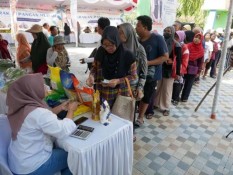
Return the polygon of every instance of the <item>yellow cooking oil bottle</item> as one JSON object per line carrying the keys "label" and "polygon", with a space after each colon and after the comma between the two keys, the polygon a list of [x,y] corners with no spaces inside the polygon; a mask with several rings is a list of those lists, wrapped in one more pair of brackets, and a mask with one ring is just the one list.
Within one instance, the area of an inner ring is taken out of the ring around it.
{"label": "yellow cooking oil bottle", "polygon": [[101,108],[100,103],[100,94],[98,90],[96,90],[96,91],[93,95],[92,110],[92,119],[96,121],[99,121],[100,119],[100,112]]}

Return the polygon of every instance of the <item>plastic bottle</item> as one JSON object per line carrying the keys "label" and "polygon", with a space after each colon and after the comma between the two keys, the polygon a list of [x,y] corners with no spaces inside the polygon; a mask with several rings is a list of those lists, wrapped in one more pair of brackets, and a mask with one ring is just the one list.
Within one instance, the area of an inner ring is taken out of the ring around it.
{"label": "plastic bottle", "polygon": [[100,109],[101,111],[100,104],[100,94],[98,90],[94,93],[93,97],[92,110],[92,119],[96,121],[99,121],[100,119]]}

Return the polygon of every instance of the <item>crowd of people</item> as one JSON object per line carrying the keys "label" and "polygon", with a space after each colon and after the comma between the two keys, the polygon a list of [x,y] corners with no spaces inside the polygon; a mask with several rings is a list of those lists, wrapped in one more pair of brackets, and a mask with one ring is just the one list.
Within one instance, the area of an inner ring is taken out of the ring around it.
{"label": "crowd of people", "polygon": [[[191,30],[191,26],[182,24],[178,21],[164,28],[163,35],[152,32],[152,19],[148,16],[145,15],[137,17],[136,29],[129,23],[123,23],[116,27],[110,25],[110,19],[103,17],[99,18],[98,22],[97,31],[102,37],[101,41],[91,54],[89,59],[82,59],[81,63],[89,62],[90,66],[90,73],[86,82],[87,85],[99,91],[102,98],[108,101],[110,108],[112,108],[118,95],[129,96],[129,90],[125,80],[129,79],[136,103],[135,113],[138,113],[133,122],[135,127],[141,127],[144,123],[144,117],[150,119],[153,117],[155,110],[160,111],[165,116],[169,116],[170,112],[171,104],[176,106],[180,102],[187,102],[193,85],[200,83],[200,79],[205,80],[210,69],[210,77],[215,78],[217,74],[216,68],[220,59],[221,51],[222,36],[215,32],[208,32],[203,35],[201,28],[197,27]],[[68,52],[64,46],[66,42],[63,37],[59,35],[59,31],[57,27],[46,24],[42,26],[36,24],[26,31],[31,33],[34,39],[32,46],[28,43],[25,35],[21,33],[17,34],[16,38],[18,42],[17,54],[16,56],[19,67],[27,70],[29,74],[16,81],[10,86],[7,96],[7,104],[9,107],[8,116],[13,135],[8,152],[10,168],[14,174],[39,174],[54,173],[61,170],[63,174],[71,174],[67,165],[67,153],[63,150],[57,148],[53,148],[53,138],[61,138],[70,135],[76,127],[72,119],[73,113],[77,106],[77,102],[65,102],[51,110],[44,102],[45,93],[42,74],[48,74],[48,66],[60,67],[63,70],[68,71],[71,64]],[[0,52],[3,59],[10,58],[7,48],[8,43],[0,37]],[[68,110],[66,118],[62,120],[57,120],[55,115],[62,110]],[[65,36],[66,40],[70,31],[65,24],[67,32]],[[54,161],[56,160],[66,160],[64,161]],[[107,84],[105,80],[109,80]]]}

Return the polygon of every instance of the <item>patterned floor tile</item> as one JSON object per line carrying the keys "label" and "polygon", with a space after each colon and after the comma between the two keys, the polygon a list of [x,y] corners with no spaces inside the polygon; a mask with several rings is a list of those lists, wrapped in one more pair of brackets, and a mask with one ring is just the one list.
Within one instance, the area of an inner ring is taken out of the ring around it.
{"label": "patterned floor tile", "polygon": [[[156,113],[151,120],[145,119],[144,125],[140,128],[136,130],[137,140],[134,145],[133,175],[164,175],[168,174],[173,175],[217,175],[222,174],[227,175],[233,175],[233,134],[226,138],[225,137],[233,128],[233,93],[233,71],[226,74],[223,78],[216,115],[218,119],[214,120],[210,119],[212,103],[213,103],[214,91],[211,92],[204,101],[197,112],[193,112],[198,103],[215,81],[215,80],[209,77],[205,81],[201,79],[200,85],[193,87],[188,102],[184,103],[181,103],[176,107],[172,105],[170,116],[164,117],[160,111],[153,111]],[[78,77],[80,77],[80,81],[84,84],[88,74],[84,74],[87,65],[81,65],[78,58],[83,58],[87,57],[93,48],[69,48],[67,45],[67,49],[70,55],[72,65],[70,69]]]}

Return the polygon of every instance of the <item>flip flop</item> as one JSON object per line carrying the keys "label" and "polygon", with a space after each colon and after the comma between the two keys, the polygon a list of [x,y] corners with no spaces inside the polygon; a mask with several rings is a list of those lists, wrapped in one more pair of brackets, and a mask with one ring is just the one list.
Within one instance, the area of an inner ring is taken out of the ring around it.
{"label": "flip flop", "polygon": [[136,140],[136,136],[133,137],[133,142],[136,142],[137,138]]}
{"label": "flip flop", "polygon": [[164,110],[163,113],[164,116],[169,116],[170,112],[169,110]]}
{"label": "flip flop", "polygon": [[144,124],[144,120],[142,123],[140,120],[136,120],[134,124],[135,126],[140,127]]}
{"label": "flip flop", "polygon": [[146,117],[146,119],[152,119],[152,118],[154,114],[148,114],[144,117]]}

